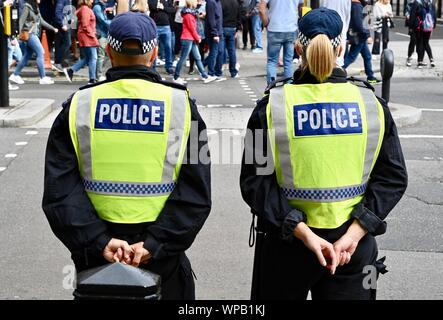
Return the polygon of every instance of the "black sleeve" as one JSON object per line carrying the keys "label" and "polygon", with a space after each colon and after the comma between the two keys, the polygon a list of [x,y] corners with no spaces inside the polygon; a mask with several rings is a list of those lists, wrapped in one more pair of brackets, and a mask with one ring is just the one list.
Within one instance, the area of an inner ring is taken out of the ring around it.
{"label": "black sleeve", "polygon": [[97,215],[84,189],[78,168],[77,159],[69,131],[69,109],[70,99],[64,103],[64,108],[55,120],[49,135],[46,151],[45,162],[44,194],[42,204],[43,209],[53,232],[69,250],[75,259],[83,261],[88,264],[88,257],[101,257],[104,248],[111,238],[106,233],[106,225]]}
{"label": "black sleeve", "polygon": [[286,197],[280,190],[273,165],[272,154],[270,149],[268,153],[268,144],[266,114],[266,108],[268,101],[268,96],[265,96],[258,104],[254,110],[249,120],[247,127],[247,132],[245,140],[245,149],[243,154],[240,181],[240,185],[242,196],[246,203],[251,207],[251,211],[264,221],[266,225],[272,228],[280,228],[282,232],[282,237],[286,239],[292,239],[293,231],[298,222],[307,221],[304,213],[290,206]]}
{"label": "black sleeve", "polygon": [[169,14],[175,13],[176,12],[176,8],[169,2],[171,1],[164,1],[163,3],[164,7],[164,11],[168,13]]}
{"label": "black sleeve", "polygon": [[389,110],[384,101],[380,100],[383,107],[385,118],[385,132],[380,152],[370,176],[369,183],[363,201],[352,211],[352,216],[359,220],[360,224],[365,228],[373,235],[379,235],[385,233],[386,229],[386,222],[383,221],[394,207],[400,200],[406,190],[408,178],[405,162],[395,123]]}
{"label": "black sleeve", "polygon": [[363,7],[360,5],[353,5],[351,11],[351,17],[353,29],[353,33],[354,32],[358,33],[360,38],[364,36],[366,34],[363,25]]}
{"label": "black sleeve", "polygon": [[[147,229],[148,234],[143,246],[152,254],[154,259],[159,259],[182,252],[189,248],[200,230],[209,214],[211,207],[210,167],[208,143],[206,132],[206,126],[199,113],[194,101],[190,101],[191,109],[191,118],[193,126],[198,125],[198,142],[193,136],[191,128],[191,135],[188,141],[186,154],[184,158],[184,162],[181,168],[176,187],[167,200],[163,209],[156,222]],[[208,155],[207,159],[197,156],[204,153]]]}
{"label": "black sleeve", "polygon": [[149,11],[154,13],[158,12],[157,5],[159,0],[148,0],[148,3]]}
{"label": "black sleeve", "polygon": [[242,27],[241,20],[241,8],[242,4],[241,1],[238,1],[238,6],[236,26],[237,32],[239,29],[240,31]]}

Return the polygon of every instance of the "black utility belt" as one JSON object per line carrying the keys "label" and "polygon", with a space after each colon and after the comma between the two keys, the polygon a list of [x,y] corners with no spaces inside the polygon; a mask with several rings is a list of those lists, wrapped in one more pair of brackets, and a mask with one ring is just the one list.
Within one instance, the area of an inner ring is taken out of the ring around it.
{"label": "black utility belt", "polygon": [[113,234],[126,235],[130,236],[144,233],[149,226],[153,224],[153,222],[146,222],[144,223],[130,224],[114,223],[106,221],[107,226],[109,231]]}

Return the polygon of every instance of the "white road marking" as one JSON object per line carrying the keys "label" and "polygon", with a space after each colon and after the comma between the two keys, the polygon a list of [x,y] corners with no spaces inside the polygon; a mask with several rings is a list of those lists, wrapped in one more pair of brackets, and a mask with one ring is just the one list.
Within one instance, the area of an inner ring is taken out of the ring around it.
{"label": "white road marking", "polygon": [[248,94],[254,94],[255,96],[255,92],[253,91],[244,91]]}
{"label": "white road marking", "polygon": [[13,153],[9,154],[7,154],[6,153],[5,158],[13,158],[17,157],[17,154],[11,154]]}
{"label": "white road marking", "polygon": [[209,136],[210,135],[214,135],[218,133],[218,131],[213,129],[207,129],[207,135]]}
{"label": "white road marking", "polygon": [[25,141],[21,141],[19,142],[15,142],[15,145],[19,146],[23,146],[28,144],[29,143]]}
{"label": "white road marking", "polygon": [[420,109],[421,111],[434,112],[443,112],[443,109],[435,109],[427,108],[424,108]]}
{"label": "white road marking", "polygon": [[2,172],[6,170],[8,168],[4,167],[0,167],[0,172]]}
{"label": "white road marking", "polygon": [[409,38],[410,36],[406,34],[397,32],[394,33],[400,36],[407,37]]}
{"label": "white road marking", "polygon": [[243,107],[243,104],[210,104],[208,105],[199,105],[196,107],[201,108],[227,108],[225,107],[234,108]]}
{"label": "white road marking", "polygon": [[435,158],[431,157],[423,157],[424,160],[432,160]]}
{"label": "white road marking", "polygon": [[38,131],[34,130],[28,130],[26,133],[26,135],[34,135],[38,134]]}
{"label": "white road marking", "polygon": [[443,135],[399,135],[400,138],[409,139],[443,139]]}

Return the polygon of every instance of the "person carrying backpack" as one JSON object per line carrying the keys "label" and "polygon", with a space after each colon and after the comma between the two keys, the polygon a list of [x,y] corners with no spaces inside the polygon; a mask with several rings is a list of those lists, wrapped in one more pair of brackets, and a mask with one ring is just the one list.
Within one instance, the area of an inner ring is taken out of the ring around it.
{"label": "person carrying backpack", "polygon": [[432,3],[432,0],[423,0],[423,6],[419,13],[420,25],[419,24],[420,32],[420,36],[418,40],[418,50],[417,48],[418,56],[418,68],[420,69],[428,65],[423,62],[425,53],[426,52],[430,60],[431,67],[435,67],[435,63],[429,41],[436,24],[436,11],[435,4]]}

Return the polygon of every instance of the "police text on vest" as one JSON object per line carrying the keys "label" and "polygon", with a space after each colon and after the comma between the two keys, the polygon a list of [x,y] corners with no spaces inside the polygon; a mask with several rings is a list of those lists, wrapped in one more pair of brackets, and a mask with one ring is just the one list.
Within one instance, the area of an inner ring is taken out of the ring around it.
{"label": "police text on vest", "polygon": [[296,137],[305,136],[332,135],[341,134],[349,134],[362,133],[362,123],[360,109],[358,103],[312,103],[314,104],[296,105],[293,107],[294,117],[294,134]]}
{"label": "police text on vest", "polygon": [[97,101],[97,105],[95,117],[95,129],[121,130],[136,131],[142,131],[163,132],[164,128],[164,102],[160,101],[140,99],[121,98],[123,99],[100,99]]}

